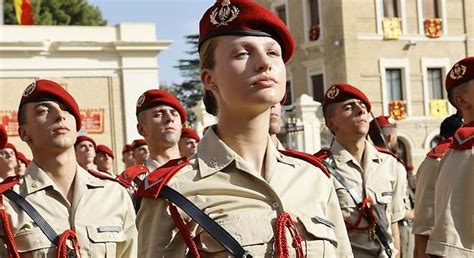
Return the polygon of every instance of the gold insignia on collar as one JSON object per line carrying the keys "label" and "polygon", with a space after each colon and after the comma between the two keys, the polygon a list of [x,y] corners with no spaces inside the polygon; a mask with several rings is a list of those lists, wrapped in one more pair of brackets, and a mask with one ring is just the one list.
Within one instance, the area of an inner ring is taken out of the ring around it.
{"label": "gold insignia on collar", "polygon": [[231,6],[231,4],[230,0],[225,0],[221,3],[221,7],[219,8],[214,9],[210,15],[210,22],[218,27],[221,26],[229,25],[227,24],[231,22],[239,15],[240,11],[236,6]]}
{"label": "gold insignia on collar", "polygon": [[451,71],[450,71],[449,75],[453,80],[457,80],[462,78],[466,72],[467,69],[466,66],[462,65],[458,63],[457,64],[456,63]]}
{"label": "gold insignia on collar", "polygon": [[334,85],[330,87],[327,92],[326,95],[327,98],[334,99],[338,96],[339,92],[340,92],[336,85]]}
{"label": "gold insignia on collar", "polygon": [[136,105],[138,107],[140,107],[145,101],[145,94],[142,94],[138,99]]}
{"label": "gold insignia on collar", "polygon": [[33,93],[36,87],[36,82],[33,82],[24,90],[23,95],[24,97],[28,97],[31,93]]}

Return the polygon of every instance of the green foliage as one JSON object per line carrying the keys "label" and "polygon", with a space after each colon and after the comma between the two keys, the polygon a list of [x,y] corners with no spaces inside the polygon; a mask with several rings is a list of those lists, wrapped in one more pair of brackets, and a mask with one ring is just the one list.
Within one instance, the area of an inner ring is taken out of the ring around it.
{"label": "green foliage", "polygon": [[191,110],[191,108],[197,105],[199,101],[203,98],[203,93],[202,86],[200,78],[199,59],[198,48],[198,43],[199,35],[185,35],[186,43],[191,46],[191,50],[185,52],[191,57],[187,59],[183,59],[179,60],[179,64],[174,67],[179,69],[182,75],[186,80],[179,84],[174,84],[170,86],[160,86],[176,95],[178,99],[182,102],[186,109],[188,113],[188,120],[190,123],[194,123],[196,119],[195,115]]}
{"label": "green foliage", "polygon": [[[103,19],[102,15],[99,9],[95,6],[90,5],[86,0],[30,0],[34,13],[35,25],[73,25],[96,26],[103,26],[107,25],[107,21]],[[4,24],[18,24],[14,7],[13,0],[3,0],[4,16]]]}

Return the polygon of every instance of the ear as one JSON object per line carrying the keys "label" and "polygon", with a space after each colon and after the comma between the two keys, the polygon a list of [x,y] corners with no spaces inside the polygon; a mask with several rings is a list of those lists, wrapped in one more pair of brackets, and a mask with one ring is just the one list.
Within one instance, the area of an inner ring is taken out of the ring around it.
{"label": "ear", "polygon": [[144,137],[146,136],[146,132],[143,127],[140,123],[137,123],[137,130],[140,135]]}
{"label": "ear", "polygon": [[24,126],[20,126],[18,129],[18,134],[22,141],[27,142],[27,143],[31,141],[31,137],[29,136],[25,127]]}
{"label": "ear", "polygon": [[335,128],[336,129],[334,124],[332,120],[332,118],[327,118],[326,120],[325,118],[325,123],[327,128],[332,132],[335,132]]}
{"label": "ear", "polygon": [[465,100],[464,96],[460,94],[456,94],[453,99],[454,101],[455,107],[457,107],[462,110],[466,109],[470,107],[470,103],[469,102]]}
{"label": "ear", "polygon": [[208,90],[212,91],[216,89],[216,85],[213,81],[212,74],[210,70],[208,69],[202,69],[200,73],[200,77],[205,89]]}

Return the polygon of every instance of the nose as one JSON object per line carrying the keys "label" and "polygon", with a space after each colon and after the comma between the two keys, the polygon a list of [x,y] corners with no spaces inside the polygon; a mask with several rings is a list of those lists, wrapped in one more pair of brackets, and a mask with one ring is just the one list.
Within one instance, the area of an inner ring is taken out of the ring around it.
{"label": "nose", "polygon": [[365,104],[364,104],[361,102],[357,102],[355,106],[357,107],[357,114],[360,115],[367,114],[368,112],[366,107]]}
{"label": "nose", "polygon": [[270,60],[269,57],[265,51],[257,51],[259,52],[255,55],[256,57],[256,70],[260,73],[267,71],[269,71],[272,69],[272,65]]}

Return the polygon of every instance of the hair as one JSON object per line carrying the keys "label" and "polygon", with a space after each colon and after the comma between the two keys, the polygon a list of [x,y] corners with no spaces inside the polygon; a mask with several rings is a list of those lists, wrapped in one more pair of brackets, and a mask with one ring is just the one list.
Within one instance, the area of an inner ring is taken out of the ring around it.
{"label": "hair", "polygon": [[[217,36],[213,38],[209,39],[203,43],[201,47],[199,52],[200,60],[200,70],[207,69],[213,69],[215,66],[215,49],[217,46],[218,40]],[[218,111],[218,107],[216,99],[211,90],[204,89],[204,96],[203,101],[205,106],[206,112],[215,116],[217,115]]]}
{"label": "hair", "polygon": [[[394,133],[396,129],[396,127],[381,127],[381,131],[379,131],[377,127],[376,127],[371,130],[369,130],[369,136],[372,141],[374,145],[381,147],[386,147],[385,145],[386,143],[388,144],[386,136]],[[384,141],[383,137],[382,139],[382,134],[385,139],[385,142]]]}
{"label": "hair", "polygon": [[330,104],[329,104],[325,107],[323,107],[323,115],[325,119],[328,119],[334,117],[336,111],[335,110],[335,105],[332,104],[334,103]]}
{"label": "hair", "polygon": [[27,121],[26,120],[26,110],[25,105],[20,105],[19,109],[18,110],[17,119],[18,117],[18,122],[19,126],[21,126],[25,125]]}
{"label": "hair", "polygon": [[463,95],[468,92],[468,86],[470,82],[471,81],[468,81],[452,88],[448,91],[448,99],[453,106],[458,110],[460,109],[458,108],[460,107],[456,106],[455,99],[454,99],[456,96]]}

